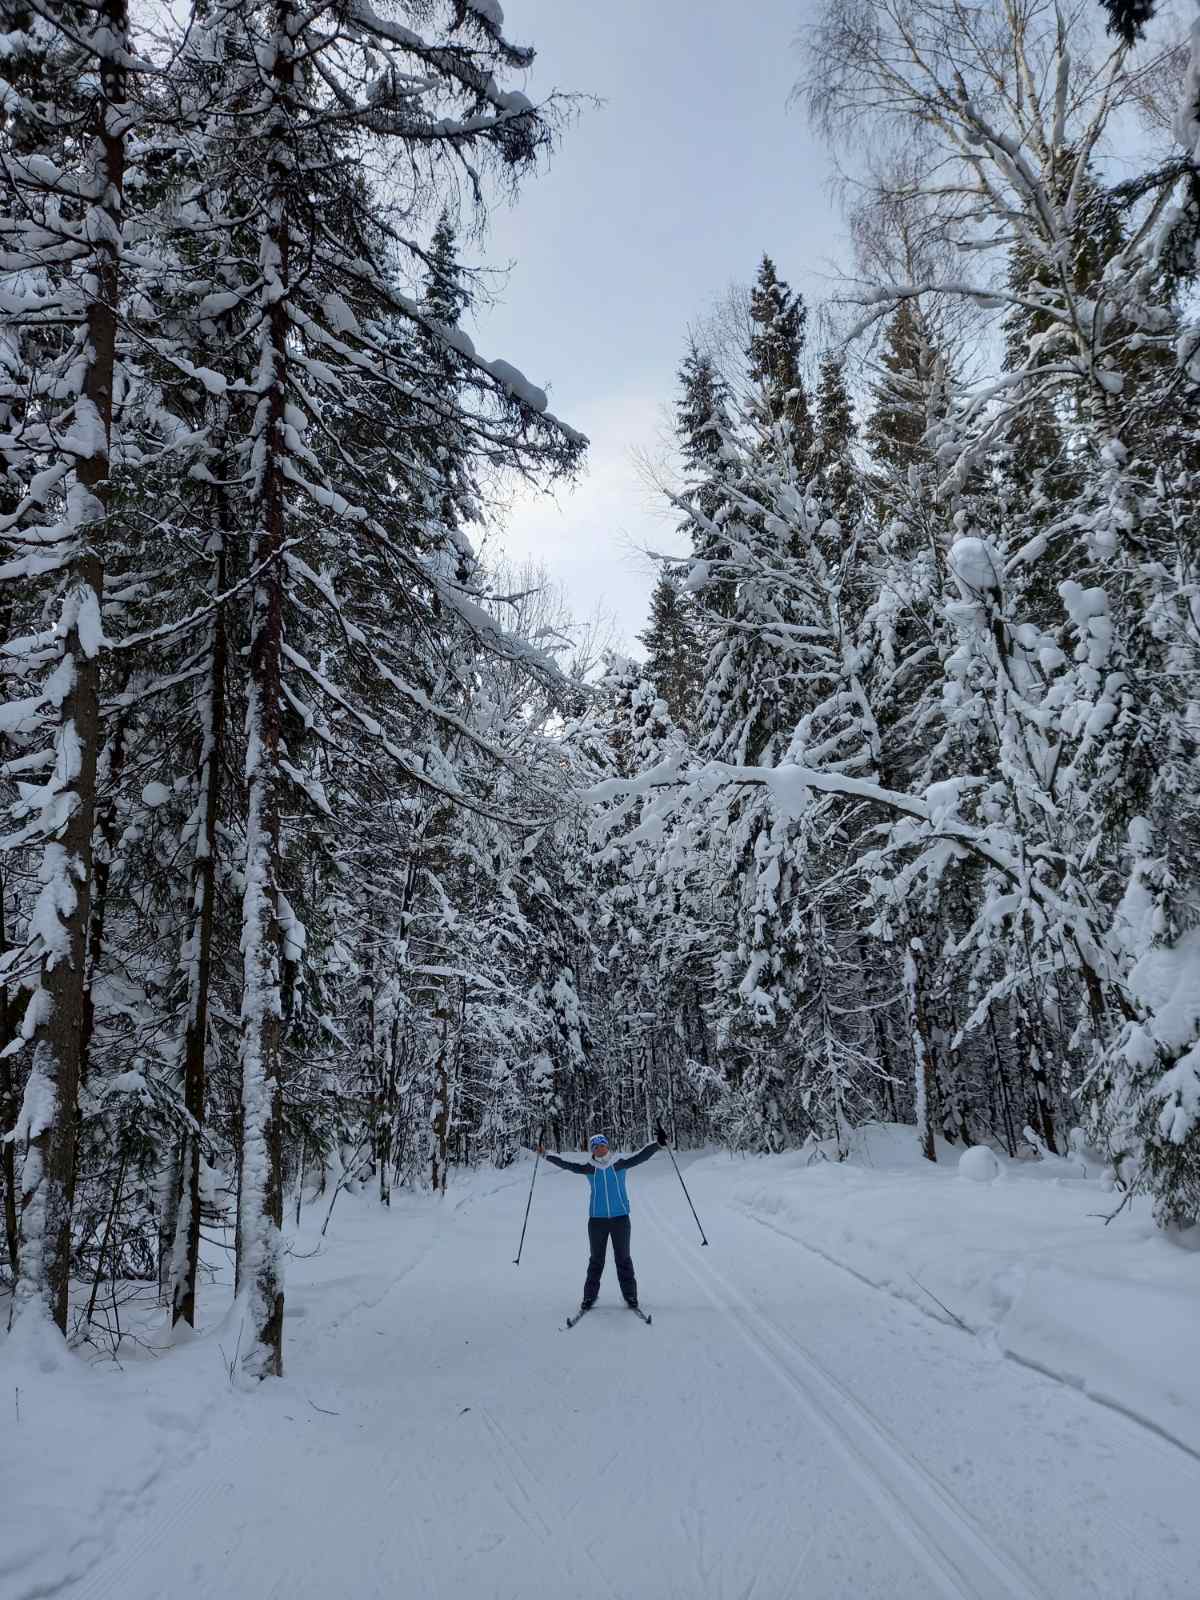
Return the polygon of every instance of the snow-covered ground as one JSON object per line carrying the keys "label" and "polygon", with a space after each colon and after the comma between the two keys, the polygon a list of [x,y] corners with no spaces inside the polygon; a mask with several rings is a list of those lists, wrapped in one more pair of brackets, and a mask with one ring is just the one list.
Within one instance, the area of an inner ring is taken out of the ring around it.
{"label": "snow-covered ground", "polygon": [[983,1185],[912,1159],[912,1131],[874,1129],[846,1165],[712,1156],[680,1159],[712,1245],[703,1248],[666,1155],[633,1173],[634,1254],[650,1329],[621,1309],[610,1262],[599,1309],[569,1333],[560,1330],[582,1287],[585,1187],[542,1167],[521,1266],[513,1265],[531,1167],[465,1178],[443,1203],[405,1196],[387,1214],[365,1197],[343,1196],[319,1251],[314,1207],[289,1261],[287,1377],[245,1394],[229,1384],[237,1331],[218,1322],[180,1349],[89,1367],[73,1359],[48,1372],[0,1345],[0,1597],[13,1600],[64,1594],[83,1600],[374,1600],[560,1600],[906,1600],[933,1596],[1073,1600],[1197,1600],[1200,1575],[1200,1255],[1163,1242],[1136,1205],[1103,1226],[1114,1199],[1064,1168],[1021,1164]]}
{"label": "snow-covered ground", "polygon": [[[965,1325],[982,1343],[1083,1389],[1095,1399],[1122,1409],[1200,1455],[1200,1228],[1185,1240],[1169,1242],[1152,1222],[1148,1199],[1119,1210],[1121,1196],[1104,1190],[1087,1155],[1011,1163],[977,1147],[965,1158],[939,1140],[940,1165],[932,1167],[919,1156],[909,1128],[872,1125],[856,1132],[849,1164],[809,1163],[801,1175],[798,1155],[750,1165],[746,1179],[732,1191],[732,1201],[755,1219],[936,1317]],[[996,1174],[991,1181],[969,1181],[958,1174],[962,1167]]]}

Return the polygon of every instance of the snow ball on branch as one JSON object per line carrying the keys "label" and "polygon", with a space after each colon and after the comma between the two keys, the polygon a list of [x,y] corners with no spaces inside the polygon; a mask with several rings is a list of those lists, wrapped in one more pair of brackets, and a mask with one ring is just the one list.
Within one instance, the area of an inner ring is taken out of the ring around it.
{"label": "snow ball on branch", "polygon": [[104,1097],[124,1094],[137,1096],[148,1104],[150,1097],[149,1087],[143,1074],[135,1069],[120,1073],[105,1082],[103,1089]]}
{"label": "snow ball on branch", "polygon": [[1089,622],[1106,615],[1108,604],[1106,591],[1100,587],[1084,588],[1074,580],[1066,580],[1058,585],[1058,591],[1073,623],[1082,632],[1087,632]]}
{"label": "snow ball on branch", "polygon": [[786,763],[768,771],[764,779],[777,812],[787,820],[798,821],[807,813],[811,804],[811,789],[806,769],[790,763]]}
{"label": "snow ball on branch", "polygon": [[167,803],[170,798],[170,791],[162,782],[152,781],[144,786],[141,797],[144,804],[151,809],[155,809]]}
{"label": "snow ball on branch", "polygon": [[930,818],[935,825],[959,816],[963,792],[977,787],[977,781],[971,778],[958,777],[950,779],[937,781],[927,786],[923,796],[929,808]]}
{"label": "snow ball on branch", "polygon": [[1000,591],[1003,577],[1003,560],[998,550],[988,540],[966,535],[956,540],[950,551],[949,564],[965,593],[971,596]]}
{"label": "snow ball on branch", "polygon": [[322,309],[330,327],[336,333],[358,334],[360,330],[359,322],[354,312],[340,295],[330,292],[324,299]]}

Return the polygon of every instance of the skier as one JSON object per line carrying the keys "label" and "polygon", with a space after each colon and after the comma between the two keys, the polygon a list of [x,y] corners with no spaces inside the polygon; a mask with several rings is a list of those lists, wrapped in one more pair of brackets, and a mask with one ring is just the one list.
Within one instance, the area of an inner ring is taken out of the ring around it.
{"label": "skier", "polygon": [[661,1122],[656,1129],[656,1140],[634,1155],[612,1161],[606,1136],[599,1132],[589,1138],[590,1161],[586,1163],[570,1161],[549,1153],[539,1144],[538,1154],[560,1169],[585,1176],[591,1185],[588,1227],[590,1252],[580,1314],[590,1309],[595,1302],[605,1264],[608,1240],[611,1236],[619,1284],[627,1305],[633,1310],[639,1310],[637,1285],[629,1247],[631,1227],[625,1174],[630,1169],[648,1160],[668,1142]]}

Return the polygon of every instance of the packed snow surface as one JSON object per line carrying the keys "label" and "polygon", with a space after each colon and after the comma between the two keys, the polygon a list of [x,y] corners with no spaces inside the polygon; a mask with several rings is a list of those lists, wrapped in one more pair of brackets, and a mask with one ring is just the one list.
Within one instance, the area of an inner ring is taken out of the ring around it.
{"label": "packed snow surface", "polygon": [[75,1600],[397,1600],[931,1600],[1194,1600],[1200,1592],[1200,1375],[1195,1358],[1200,1256],[1167,1243],[1137,1201],[1106,1227],[1096,1215],[1116,1206],[1082,1160],[996,1163],[997,1182],[961,1182],[957,1151],[943,1147],[937,1167],[919,1160],[912,1129],[861,1129],[844,1164],[819,1151],[771,1158],[679,1157],[711,1244],[705,1250],[665,1155],[630,1174],[634,1258],[650,1329],[622,1309],[609,1262],[597,1310],[567,1333],[562,1318],[577,1304],[584,1267],[586,1185],[541,1166],[520,1267],[513,1264],[533,1163],[461,1177],[444,1200],[398,1194],[389,1213],[368,1195],[342,1194],[324,1242],[318,1235],[328,1198],[308,1205],[288,1263],[286,1378],[245,1391],[228,1382],[240,1335],[227,1318],[228,1288],[206,1286],[207,1326],[172,1350],[123,1347],[121,1364],[72,1358],[48,1372],[25,1351],[1,1347],[4,1459],[0,1592],[6,1600],[63,1595]]}

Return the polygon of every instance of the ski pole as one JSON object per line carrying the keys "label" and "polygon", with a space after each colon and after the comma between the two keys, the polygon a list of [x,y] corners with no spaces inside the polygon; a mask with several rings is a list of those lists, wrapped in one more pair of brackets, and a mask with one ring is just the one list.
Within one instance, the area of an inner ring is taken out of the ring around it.
{"label": "ski pole", "polygon": [[707,1246],[709,1242],[706,1237],[701,1223],[681,1174],[672,1149],[668,1143],[667,1148],[676,1172],[701,1235],[702,1246]]}
{"label": "ski pole", "polygon": [[538,1152],[535,1157],[535,1161],[520,1240],[517,1256],[514,1261],[514,1265],[519,1265],[530,1211],[537,1170],[541,1157],[541,1147],[544,1142],[545,1125],[544,1124],[538,1135]]}

